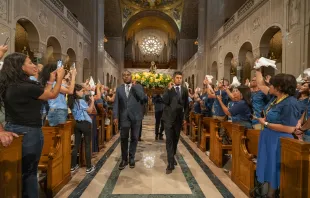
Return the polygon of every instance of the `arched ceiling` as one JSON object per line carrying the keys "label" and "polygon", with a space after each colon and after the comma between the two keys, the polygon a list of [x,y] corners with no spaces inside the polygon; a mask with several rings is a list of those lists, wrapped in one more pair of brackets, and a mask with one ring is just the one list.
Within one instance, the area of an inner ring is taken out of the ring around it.
{"label": "arched ceiling", "polygon": [[156,16],[145,16],[147,17],[140,18],[134,22],[134,23],[129,26],[126,34],[126,38],[130,38],[133,37],[134,34],[141,31],[141,30],[148,29],[158,29],[163,31],[169,33],[170,38],[176,38],[176,34],[174,28],[165,20]]}
{"label": "arched ceiling", "polygon": [[144,28],[154,28],[169,32],[174,32],[177,38],[188,39],[196,39],[198,36],[198,0],[111,0],[105,2],[105,33],[107,37],[130,36],[132,30],[141,30]]}
{"label": "arched ceiling", "polygon": [[174,20],[180,30],[181,26],[184,1],[185,0],[120,0],[122,16],[122,23],[123,27],[124,27],[130,18],[136,14],[142,11],[149,10],[156,10],[162,12],[163,12],[169,16]]}

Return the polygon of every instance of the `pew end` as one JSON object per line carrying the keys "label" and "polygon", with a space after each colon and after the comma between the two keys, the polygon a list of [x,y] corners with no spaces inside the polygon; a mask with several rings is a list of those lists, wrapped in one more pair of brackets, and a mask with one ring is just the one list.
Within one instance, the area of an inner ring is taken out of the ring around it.
{"label": "pew end", "polygon": [[300,141],[295,139],[285,138],[280,138],[281,144],[281,166],[280,189],[280,197],[284,198],[289,197],[299,198],[310,197],[310,173],[309,168],[310,170],[310,143]]}
{"label": "pew end", "polygon": [[200,135],[200,143],[199,147],[201,151],[205,152],[208,148],[209,150],[210,144],[210,122],[212,118],[207,117],[203,117],[202,120],[201,126],[202,124]]}
{"label": "pew end", "polygon": [[14,139],[10,146],[6,147],[4,147],[0,144],[0,183],[1,181],[0,190],[0,197],[12,197],[21,198],[22,196],[22,142],[23,136],[18,137]]}
{"label": "pew end", "polygon": [[222,144],[223,138],[219,136],[219,134],[218,130],[222,127],[224,127],[226,129],[227,133],[226,133],[228,137],[231,137],[232,131],[232,123],[230,122],[222,122],[216,119],[212,119],[210,122],[210,160],[217,166],[221,168],[223,167],[224,161],[224,154],[225,154],[232,150],[232,145],[230,144]]}

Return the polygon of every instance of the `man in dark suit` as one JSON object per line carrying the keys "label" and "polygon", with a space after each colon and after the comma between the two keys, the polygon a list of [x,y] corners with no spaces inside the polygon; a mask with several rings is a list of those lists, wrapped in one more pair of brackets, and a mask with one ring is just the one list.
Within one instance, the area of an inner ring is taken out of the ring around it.
{"label": "man in dark suit", "polygon": [[156,119],[155,126],[155,140],[163,140],[164,122],[162,119],[163,109],[164,109],[164,105],[162,97],[158,94],[153,97],[153,101],[155,108],[155,121]]}
{"label": "man in dark suit", "polygon": [[189,116],[189,111],[188,92],[187,88],[181,85],[182,81],[182,72],[176,71],[173,75],[173,82],[169,83],[168,87],[165,91],[163,95],[163,101],[165,105],[163,113],[162,120],[164,121],[164,125],[166,137],[166,145],[168,164],[166,171],[166,174],[170,174],[174,168],[177,163],[174,157],[176,153],[178,143],[180,135],[180,132],[182,128],[182,124],[186,124]]}
{"label": "man in dark suit", "polygon": [[136,149],[138,141],[139,133],[143,117],[143,113],[141,105],[145,97],[144,91],[142,86],[133,82],[132,83],[131,72],[125,71],[122,76],[124,83],[117,88],[115,98],[113,109],[114,125],[119,123],[121,139],[121,146],[122,160],[119,166],[119,169],[122,170],[128,165],[128,146],[129,130],[131,133],[130,135],[131,139],[129,150],[129,164],[130,168],[135,168],[135,157]]}

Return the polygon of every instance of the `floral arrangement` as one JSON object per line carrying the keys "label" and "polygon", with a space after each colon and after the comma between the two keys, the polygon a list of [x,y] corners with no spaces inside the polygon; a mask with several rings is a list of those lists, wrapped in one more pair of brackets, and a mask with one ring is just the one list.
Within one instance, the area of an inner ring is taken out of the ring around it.
{"label": "floral arrangement", "polygon": [[153,73],[147,72],[140,72],[138,73],[133,73],[132,75],[132,79],[138,82],[140,82],[143,87],[148,88],[162,88],[167,87],[168,83],[171,82],[172,79],[170,75],[164,74]]}

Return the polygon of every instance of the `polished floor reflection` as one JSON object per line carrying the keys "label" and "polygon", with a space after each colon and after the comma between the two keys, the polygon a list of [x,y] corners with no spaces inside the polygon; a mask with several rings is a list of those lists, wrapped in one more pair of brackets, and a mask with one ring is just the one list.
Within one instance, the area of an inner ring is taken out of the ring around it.
{"label": "polished floor reflection", "polygon": [[143,141],[138,144],[136,159],[136,166],[133,170],[128,167],[121,171],[118,170],[118,165],[120,161],[120,151],[119,136],[114,137],[105,150],[100,152],[93,161],[96,165],[96,171],[90,175],[85,175],[85,170],[81,169],[75,174],[70,182],[65,188],[60,191],[56,197],[127,197],[188,197],[246,197],[224,172],[209,161],[208,157],[203,153],[186,137],[182,136],[179,144],[177,156],[178,164],[172,174],[166,176],[165,171],[167,164],[166,157],[165,141],[155,141],[154,134],[154,115],[145,116],[143,123]]}

